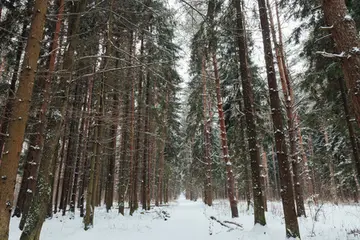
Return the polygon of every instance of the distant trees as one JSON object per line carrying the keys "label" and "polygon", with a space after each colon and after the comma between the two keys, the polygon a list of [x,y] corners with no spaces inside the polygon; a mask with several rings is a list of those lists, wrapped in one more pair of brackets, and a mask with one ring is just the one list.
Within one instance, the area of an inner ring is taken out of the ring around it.
{"label": "distant trees", "polygon": [[[70,218],[75,217],[76,204],[80,211],[80,215],[84,217],[85,229],[92,227],[95,207],[105,201],[109,212],[113,207],[113,201],[118,199],[120,212],[126,215],[125,204],[129,203],[131,215],[138,207],[138,195],[147,199],[141,202],[146,209],[150,209],[150,201],[155,200],[160,204],[166,203],[179,193],[178,157],[180,133],[178,87],[181,80],[175,68],[179,48],[174,43],[174,23],[171,12],[162,1],[147,1],[146,5],[125,0],[120,2],[106,1],[97,6],[97,11],[86,14],[94,5],[94,1],[84,0],[71,4],[60,1],[50,2],[48,17],[55,18],[57,22],[49,22],[45,17],[48,2],[38,0],[34,6],[33,18],[29,34],[21,33],[21,37],[29,39],[25,51],[21,44],[15,45],[16,55],[12,64],[11,42],[1,42],[3,60],[8,60],[9,66],[2,71],[5,80],[13,79],[7,103],[15,104],[13,110],[7,106],[2,115],[2,123],[9,121],[9,126],[2,125],[4,133],[1,139],[5,140],[5,150],[0,163],[2,187],[1,201],[5,203],[0,215],[2,221],[1,239],[8,239],[8,228],[13,201],[13,192],[19,160],[21,164],[18,172],[22,179],[15,215],[22,218],[20,226],[23,231],[20,239],[39,239],[42,225],[46,217],[61,210],[63,215],[69,214]],[[6,10],[0,24],[7,24],[22,12],[9,11],[9,6],[5,6]],[[20,58],[24,52],[25,56],[18,86],[15,85]],[[28,24],[25,20],[21,28],[13,31],[25,32]],[[24,135],[25,141],[23,151],[24,157],[19,158]],[[138,185],[146,178],[142,190]],[[141,18],[144,12],[148,13],[146,19]],[[34,83],[37,91],[31,94]],[[30,9],[29,4],[21,7]],[[0,32],[5,36],[10,33]],[[28,114],[32,120],[27,121]],[[160,13],[154,16],[153,11]],[[139,39],[142,45],[136,44]]]}
{"label": "distant trees", "polygon": [[[74,218],[78,207],[86,231],[93,226],[96,207],[105,203],[107,212],[115,210],[124,215],[149,210],[154,202],[157,207],[167,203],[183,191],[191,201],[202,197],[207,205],[212,206],[215,199],[228,198],[232,217],[238,217],[238,199],[246,200],[248,209],[253,206],[255,224],[266,225],[267,200],[282,199],[287,237],[300,237],[297,216],[306,216],[305,203],[358,201],[360,164],[359,153],[359,82],[360,75],[359,40],[356,28],[360,26],[360,9],[357,1],[323,0],[320,7],[317,1],[272,1],[258,0],[258,14],[248,13],[247,1],[180,1],[191,17],[191,56],[189,69],[190,77],[185,89],[179,88],[182,81],[176,66],[180,57],[176,27],[178,22],[166,1],[158,0],[131,1],[108,1],[81,0],[73,2],[36,0],[21,2],[7,1],[0,8],[0,101],[1,108],[0,127],[0,239],[8,239],[10,216],[20,217],[21,240],[38,240],[46,217],[59,213]],[[310,33],[303,46],[301,56],[308,64],[300,74],[294,74],[290,59],[298,58],[297,53],[288,53],[281,26],[282,8],[286,8],[297,21],[308,21],[295,30],[290,39],[296,45],[306,25]],[[250,26],[253,21],[261,25],[266,75],[266,81],[253,60],[255,44]],[[278,78],[282,88],[279,93]]]}

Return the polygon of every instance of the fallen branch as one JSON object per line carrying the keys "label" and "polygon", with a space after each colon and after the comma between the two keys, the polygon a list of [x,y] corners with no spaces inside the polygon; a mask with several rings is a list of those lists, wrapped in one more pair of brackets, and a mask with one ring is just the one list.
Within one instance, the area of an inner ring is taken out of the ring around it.
{"label": "fallen branch", "polygon": [[164,219],[166,222],[169,217],[170,219],[170,214],[167,212],[163,210],[161,211],[154,211],[157,213],[158,217]]}
{"label": "fallen branch", "polygon": [[243,229],[243,226],[241,224],[234,222],[228,221],[224,221],[224,223],[232,224],[237,226],[242,229]]}
{"label": "fallen branch", "polygon": [[222,226],[229,228],[229,232],[230,231],[235,229],[233,228],[232,227],[227,225],[214,217],[215,216],[210,216],[210,219],[216,221],[217,222]]}

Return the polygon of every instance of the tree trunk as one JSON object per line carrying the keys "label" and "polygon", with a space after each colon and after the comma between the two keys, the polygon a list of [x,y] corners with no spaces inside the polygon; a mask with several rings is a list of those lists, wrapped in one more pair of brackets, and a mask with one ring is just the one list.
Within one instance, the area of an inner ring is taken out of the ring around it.
{"label": "tree trunk", "polygon": [[360,127],[360,54],[360,41],[354,20],[351,17],[349,13],[344,0],[322,0],[322,5],[326,24],[331,28],[332,37],[336,44],[336,47],[340,55],[342,55],[341,60],[342,68],[347,88],[349,92],[351,103],[356,120]]}
{"label": "tree trunk", "polygon": [[[132,194],[134,182],[133,182],[135,154],[135,145],[134,147],[135,141],[134,137],[135,135],[135,91],[136,85],[135,76],[132,70],[128,73],[129,81],[131,82],[130,91],[131,93],[130,98],[129,113],[128,115],[130,119],[129,120],[130,125],[129,138],[129,164],[128,162],[129,169],[129,173],[127,181],[128,183],[129,201],[129,205],[132,200],[133,194]],[[129,39],[129,47],[131,48],[130,53],[130,64],[133,64],[133,60],[135,57],[134,55],[136,51],[136,44],[132,43],[134,42],[134,33],[131,29]]]}
{"label": "tree trunk", "polygon": [[104,150],[103,145],[104,137],[104,117],[105,103],[104,84],[104,79],[101,79],[99,92],[98,95],[99,107],[96,116],[96,128],[98,128],[97,134],[97,138],[95,138],[95,144],[97,145],[96,149],[95,162],[95,174],[93,190],[93,198],[92,202],[94,206],[100,206],[101,196],[101,174],[102,164],[101,164],[104,158],[103,155]]}
{"label": "tree trunk", "polygon": [[251,164],[251,172],[253,188],[254,206],[254,220],[255,224],[266,225],[264,202],[264,192],[262,191],[261,176],[261,164],[257,138],[257,134],[255,122],[254,95],[252,87],[252,77],[250,71],[250,67],[248,63],[248,54],[247,41],[243,14],[240,0],[235,0],[235,7],[237,11],[237,38],[240,66],[240,72],[242,84],[244,108],[247,130],[248,142]]}
{"label": "tree trunk", "polygon": [[267,199],[269,196],[269,184],[268,173],[267,156],[266,152],[263,147],[264,146],[261,146],[262,160],[262,164],[261,162],[262,168],[262,170],[261,177],[263,181],[262,187],[263,186],[264,197],[263,202],[264,200],[264,209],[267,213],[268,209],[267,204]]}
{"label": "tree trunk", "polygon": [[341,78],[338,78],[339,85],[340,87],[341,95],[343,103],[344,111],[348,128],[350,141],[352,149],[353,156],[353,160],[357,174],[357,178],[360,179],[360,160],[359,151],[357,147],[356,139],[356,135],[354,129],[353,123],[352,123],[350,114],[350,110],[348,105],[347,96],[343,82]]}
{"label": "tree trunk", "polygon": [[[88,149],[90,135],[89,132],[89,126],[91,114],[92,97],[93,87],[93,76],[90,76],[88,80],[87,97],[86,117],[85,121],[84,128],[85,139],[83,148],[84,150],[84,155],[82,177],[82,183],[79,192],[80,202],[79,200],[80,216],[84,218],[84,202],[85,198],[84,194],[86,186],[86,185],[90,186],[90,180],[93,181],[93,179],[91,180],[91,171],[92,157],[90,161],[89,162]],[[87,193],[86,197],[90,202],[91,204],[91,199],[88,199],[88,195]],[[87,221],[88,222],[92,222],[90,221],[89,220],[89,215]],[[92,191],[92,185],[91,188],[87,188]],[[90,166],[90,170],[88,170],[89,168],[89,164]],[[91,206],[89,206],[89,209],[91,209]],[[85,224],[85,219],[84,222]]]}
{"label": "tree trunk", "polygon": [[273,144],[272,146],[271,144],[271,148],[272,154],[271,152],[272,158],[272,164],[274,171],[273,170],[274,174],[274,181],[275,185],[274,194],[276,200],[278,200],[280,197],[279,180],[279,178],[277,172],[275,156],[276,154],[274,148]]}
{"label": "tree trunk", "polygon": [[9,226],[13,200],[13,193],[15,185],[19,160],[23,142],[33,88],[35,76],[37,68],[37,62],[40,54],[41,42],[43,38],[44,27],[46,18],[47,4],[47,0],[36,0],[34,7],[33,17],[30,29],[30,33],[27,42],[23,64],[23,68],[20,74],[19,83],[14,102],[11,120],[8,127],[8,137],[5,143],[5,150],[2,158],[0,170],[1,181],[0,188],[1,193],[0,198],[1,207],[0,208],[0,239],[8,240],[9,234]]}
{"label": "tree trunk", "polygon": [[93,224],[94,213],[95,207],[94,200],[95,191],[94,193],[95,188],[95,184],[96,164],[96,157],[98,145],[95,141],[98,139],[98,134],[99,128],[95,127],[94,132],[94,134],[93,151],[91,156],[89,173],[90,172],[88,183],[86,199],[86,209],[84,219],[83,217],[84,229],[85,231],[91,228],[92,228]]}
{"label": "tree trunk", "polygon": [[204,121],[203,119],[204,129],[204,155],[206,166],[206,170],[205,179],[206,177],[205,186],[205,202],[208,206],[212,206],[212,169],[211,150],[210,152],[211,144],[211,137],[210,126],[211,122],[210,117],[207,117],[208,112],[207,108],[208,104],[207,99],[206,67],[206,63],[205,54],[202,58],[202,70],[203,92],[203,115]]}
{"label": "tree trunk", "polygon": [[142,177],[142,185],[141,189],[142,189],[141,195],[142,209],[146,210],[147,208],[146,195],[147,187],[149,179],[148,178],[147,171],[151,171],[148,169],[149,153],[149,121],[150,101],[151,101],[150,97],[151,91],[151,82],[149,70],[148,69],[147,75],[145,91],[145,113],[144,132],[145,132],[144,136],[144,140],[143,144],[144,148],[143,156]]}
{"label": "tree trunk", "polygon": [[289,238],[292,237],[300,237],[299,227],[296,215],[293,191],[292,191],[290,166],[288,160],[286,143],[283,128],[283,123],[280,104],[280,101],[274,66],[272,49],[270,35],[270,31],[265,0],[258,0],[260,20],[261,24],[264,49],[264,54],[266,66],[271,108],[274,130],[276,146],[277,156],[279,167],[281,186],[281,194],[285,219],[286,236]]}
{"label": "tree trunk", "polygon": [[[69,93],[68,84],[71,80],[71,71],[73,63],[73,56],[75,47],[78,41],[76,34],[78,30],[81,15],[77,14],[69,22],[69,36],[75,35],[71,39],[64,57],[63,69],[69,72],[60,79],[60,84],[58,85],[60,94],[57,97],[52,104],[52,110],[45,122],[45,125],[49,131],[47,133],[52,138],[44,138],[45,143],[43,144],[44,148],[41,161],[37,182],[38,188],[32,202],[29,213],[32,217],[27,219],[24,230],[21,236],[20,240],[38,240],[39,238],[41,229],[47,213],[47,209],[46,207],[50,199],[51,187],[51,172],[54,161],[55,152],[61,135],[61,129],[63,125],[63,117],[66,111],[68,94]],[[86,4],[86,0],[83,0],[74,5],[72,11],[75,12],[82,12]],[[58,20],[61,19],[62,14],[58,14]],[[58,7],[61,9],[63,4]]]}
{"label": "tree trunk", "polygon": [[[74,215],[75,213],[76,193],[77,195],[78,185],[79,172],[80,164],[80,160],[79,143],[80,145],[79,138],[79,127],[81,119],[80,118],[79,112],[81,112],[82,99],[82,87],[84,83],[80,81],[77,81],[76,84],[74,92],[75,94],[75,99],[73,113],[73,121],[77,122],[77,124],[74,124],[77,128],[72,132],[69,134],[73,134],[74,142],[74,147],[75,153],[73,153],[73,160],[75,163],[75,167],[73,163],[73,180],[71,192],[70,203],[70,213]],[[72,219],[75,216],[71,216]],[[71,125],[70,127],[70,132],[71,130]]]}
{"label": "tree trunk", "polygon": [[[143,68],[141,65],[140,67],[138,85],[138,97],[137,101],[138,103],[136,121],[136,132],[135,136],[136,140],[134,148],[135,151],[134,156],[133,170],[132,189],[131,195],[132,195],[130,203],[130,214],[131,216],[138,207],[138,194],[137,196],[138,190],[138,177],[140,165],[140,157],[139,159],[141,149],[142,127],[141,119],[142,121],[143,95],[142,89],[143,87]],[[143,59],[144,51],[144,31],[140,38],[140,61],[144,60]]]}
{"label": "tree trunk", "polygon": [[280,20],[278,12],[277,1],[275,4],[278,27],[279,41],[278,43],[275,29],[275,25],[273,19],[270,6],[269,1],[267,0],[267,5],[269,12],[269,17],[271,30],[274,43],[275,47],[275,50],[280,77],[283,92],[286,105],[286,109],[288,128],[288,133],[290,144],[290,154],[293,172],[293,182],[294,186],[297,211],[297,216],[306,216],[304,203],[303,196],[303,192],[302,188],[303,182],[301,176],[302,171],[301,164],[298,159],[297,150],[296,136],[295,121],[295,113],[293,108],[294,104],[294,97],[292,89],[289,78],[287,66],[285,60],[283,46],[281,29]]}
{"label": "tree trunk", "polygon": [[218,109],[219,118],[220,132],[221,144],[222,152],[223,156],[222,157],[226,165],[227,179],[227,192],[230,204],[232,217],[237,219],[238,215],[237,200],[234,195],[235,194],[234,183],[234,177],[232,168],[232,164],[230,159],[227,140],[227,136],[223,108],[221,93],[220,84],[220,80],[218,71],[217,60],[215,54],[216,53],[212,53],[212,62],[214,70],[214,74],[216,87],[216,93]]}
{"label": "tree trunk", "polygon": [[[0,157],[1,158],[3,153],[4,145],[6,139],[8,127],[13,109],[15,93],[16,89],[16,83],[18,79],[19,70],[21,66],[21,58],[24,48],[24,44],[25,42],[21,40],[27,37],[28,30],[27,28],[30,23],[31,16],[25,16],[22,26],[21,38],[18,42],[17,46],[14,71],[11,79],[10,88],[8,92],[8,96],[4,110],[0,120]],[[28,0],[26,8],[31,9],[32,5],[33,4],[31,0]]]}

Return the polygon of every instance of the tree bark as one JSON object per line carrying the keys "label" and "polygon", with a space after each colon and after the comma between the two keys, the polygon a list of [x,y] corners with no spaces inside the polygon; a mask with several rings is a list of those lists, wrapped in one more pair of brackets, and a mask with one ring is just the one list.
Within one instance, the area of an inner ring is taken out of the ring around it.
{"label": "tree bark", "polygon": [[207,117],[208,112],[207,108],[208,104],[207,99],[206,67],[206,60],[204,55],[202,58],[202,71],[203,93],[203,115],[204,121],[203,119],[204,129],[204,156],[206,165],[205,184],[205,202],[208,206],[212,206],[212,169],[211,150],[210,152],[211,144],[211,137],[210,126],[211,122],[210,117],[211,116]]}
{"label": "tree bark", "polygon": [[[54,154],[57,148],[62,131],[61,131],[67,106],[67,101],[69,90],[68,84],[71,80],[72,75],[71,71],[73,63],[73,57],[78,38],[76,34],[79,28],[80,16],[81,15],[77,14],[69,20],[69,31],[68,36],[74,35],[69,42],[68,48],[64,57],[63,69],[68,73],[60,78],[60,84],[58,85],[59,95],[55,100],[53,97],[52,107],[49,116],[46,120],[46,125],[48,130],[47,135],[52,137],[44,138],[44,146],[37,182],[38,189],[37,190],[30,207],[29,213],[32,217],[27,219],[24,230],[21,236],[20,240],[38,240],[39,238],[41,229],[47,213],[47,205],[50,199],[51,187],[51,174],[52,166],[55,162],[54,157],[57,154]],[[76,13],[78,12],[82,12],[86,4],[86,0],[81,0],[80,2],[74,5],[72,11]],[[58,14],[58,20],[62,15],[63,14]]]}
{"label": "tree bark", "polygon": [[[141,149],[142,129],[142,122],[141,124],[143,109],[143,68],[144,67],[140,66],[138,85],[138,97],[137,102],[138,102],[136,118],[136,128],[137,130],[135,136],[136,139],[134,149],[135,150],[134,157],[133,169],[132,188],[132,192],[129,193],[132,195],[130,203],[130,214],[131,216],[138,207],[138,194],[137,196],[138,190],[138,179],[140,164],[140,157],[139,159]],[[140,63],[143,59],[144,51],[144,32],[142,32],[140,39]]]}
{"label": "tree bark", "polygon": [[276,80],[273,57],[270,34],[270,30],[265,0],[258,0],[260,20],[261,24],[264,49],[264,55],[265,59],[268,83],[270,99],[270,104],[274,129],[275,140],[276,144],[277,157],[279,165],[281,188],[281,194],[285,219],[286,234],[287,238],[293,237],[300,238],[300,235],[298,223],[296,215],[293,191],[292,190],[290,166],[289,165],[285,137],[283,127],[283,123],[280,104],[280,100],[278,92],[278,88]]}
{"label": "tree bark", "polygon": [[[13,109],[15,95],[16,87],[16,83],[18,79],[19,70],[21,66],[21,58],[24,48],[24,41],[20,40],[27,37],[28,30],[27,28],[30,23],[31,16],[25,16],[22,26],[21,38],[18,42],[17,46],[14,71],[11,79],[10,88],[8,94],[8,96],[4,110],[4,112],[1,117],[0,122],[0,158],[2,157],[4,146],[6,139],[8,127]],[[28,0],[26,8],[30,9],[32,5],[32,1]]]}
{"label": "tree bark", "polygon": [[36,0],[35,2],[32,23],[31,22],[30,32],[25,50],[25,55],[23,64],[23,68],[20,74],[19,85],[15,96],[14,107],[12,113],[11,120],[8,127],[8,137],[5,143],[5,149],[0,167],[0,174],[1,178],[0,191],[1,192],[0,199],[1,206],[0,209],[0,239],[8,240],[9,234],[9,226],[13,200],[13,193],[15,185],[18,165],[23,142],[30,104],[37,67],[37,62],[40,54],[41,42],[43,38],[44,27],[46,18],[47,5],[48,1],[46,0]]}
{"label": "tree bark", "polygon": [[351,104],[358,125],[360,126],[360,54],[360,41],[354,20],[350,16],[344,0],[322,0],[322,5],[326,24],[331,28],[331,35],[336,44],[336,48],[341,56],[341,63],[347,88],[349,91],[349,95],[351,100]]}
{"label": "tree bark", "polygon": [[148,182],[149,181],[147,172],[151,170],[149,168],[148,170],[149,152],[149,123],[150,119],[149,113],[150,109],[151,96],[150,98],[151,92],[151,82],[149,70],[148,69],[147,76],[145,90],[145,111],[144,130],[145,134],[144,135],[144,140],[143,144],[144,148],[143,156],[142,177],[142,184],[141,188],[142,190],[141,195],[142,209],[147,210],[148,206],[147,208],[146,194]]}
{"label": "tree bark", "polygon": [[353,160],[357,174],[357,178],[360,179],[360,162],[359,149],[357,148],[356,137],[353,124],[351,120],[350,111],[348,104],[347,96],[343,82],[341,78],[338,78],[343,104],[345,116],[348,128],[350,141],[353,155]]}
{"label": "tree bark", "polygon": [[220,84],[220,79],[218,71],[217,60],[215,54],[216,53],[212,53],[212,60],[214,71],[215,80],[216,88],[216,93],[218,109],[219,118],[220,132],[221,144],[222,152],[223,156],[222,157],[226,165],[227,179],[227,192],[230,204],[232,217],[237,218],[238,216],[237,199],[235,198],[234,179],[231,160],[230,159],[227,140],[227,136],[223,108],[221,93]]}
{"label": "tree bark", "polygon": [[267,0],[267,6],[269,10],[269,16],[271,31],[275,47],[275,50],[280,78],[286,106],[286,110],[288,127],[288,133],[290,144],[290,153],[291,161],[293,172],[293,183],[295,192],[295,196],[297,211],[297,216],[306,216],[303,196],[303,192],[302,188],[303,182],[301,177],[302,169],[301,164],[298,159],[297,148],[295,122],[295,113],[293,108],[294,104],[294,96],[293,91],[291,86],[284,54],[280,21],[277,4],[277,2],[275,3],[276,15],[278,25],[278,29],[279,41],[277,39],[273,18],[270,6],[269,1]]}
{"label": "tree bark", "polygon": [[266,225],[264,200],[264,192],[262,191],[261,176],[261,163],[257,137],[257,132],[255,122],[254,95],[252,85],[252,77],[250,71],[250,67],[248,63],[248,53],[247,40],[243,14],[240,0],[234,1],[237,14],[237,37],[238,49],[240,64],[240,73],[243,91],[244,110],[247,130],[248,142],[251,164],[251,172],[253,188],[254,206],[254,220],[255,224]]}

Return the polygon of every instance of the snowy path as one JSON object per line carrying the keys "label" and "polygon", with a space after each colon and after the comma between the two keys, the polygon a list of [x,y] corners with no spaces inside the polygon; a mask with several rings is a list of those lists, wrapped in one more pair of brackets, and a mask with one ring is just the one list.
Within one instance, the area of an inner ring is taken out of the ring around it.
{"label": "snowy path", "polygon": [[[134,217],[126,216],[124,217],[114,212],[107,214],[103,209],[99,209],[95,215],[95,219],[94,228],[86,232],[82,228],[81,218],[77,217],[73,221],[65,217],[59,217],[45,222],[41,236],[41,240],[77,240],[79,239],[96,240],[104,238],[107,240],[119,238],[129,240],[169,240],[188,240],[217,239],[216,235],[223,232],[227,234],[227,229],[220,226],[213,226],[212,229],[214,235],[210,237],[209,230],[210,222],[204,212],[208,210],[201,201],[194,202],[185,200],[182,196],[176,203],[162,209],[170,214],[170,217],[166,221],[160,218],[156,212],[163,211],[160,207],[144,214],[138,212]],[[10,240],[18,240],[20,233],[17,229],[18,223],[18,219],[13,219],[12,222]],[[212,224],[219,225],[217,222]]]}
{"label": "snowy path", "polygon": [[[82,225],[82,219],[77,214],[74,220],[70,220],[68,216],[64,217],[59,216],[45,222],[40,240],[77,240],[81,239],[92,240],[115,240],[119,239],[128,240],[246,240],[281,240],[285,238],[281,203],[269,203],[269,211],[267,215],[268,226],[264,227],[253,226],[253,215],[245,210],[244,204],[239,204],[240,218],[231,220],[227,201],[217,201],[212,208],[207,207],[200,201],[194,202],[186,200],[181,196],[176,202],[167,207],[153,209],[145,213],[138,212],[132,216],[121,216],[115,211],[108,213],[102,208],[97,209],[95,216],[95,225],[93,229],[85,232]],[[341,206],[325,205],[319,216],[319,221],[314,224],[313,218],[299,219],[302,239],[321,240],[359,240],[360,236],[349,236],[348,232],[354,229],[360,230],[360,207],[347,205]],[[228,228],[222,227],[219,223],[209,220],[209,216],[214,216],[218,219],[236,221],[244,226],[244,230],[236,229],[228,232]],[[18,229],[19,219],[14,218],[11,222],[10,240],[18,240],[21,233]],[[170,214],[170,218],[166,221],[160,217],[158,213],[164,210]],[[311,234],[314,226],[315,235]]]}

